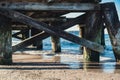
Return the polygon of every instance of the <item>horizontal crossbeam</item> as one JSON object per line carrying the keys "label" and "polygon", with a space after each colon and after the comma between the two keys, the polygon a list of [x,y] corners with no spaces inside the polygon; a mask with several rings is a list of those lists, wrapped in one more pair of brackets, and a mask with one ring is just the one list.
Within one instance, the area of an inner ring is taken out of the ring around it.
{"label": "horizontal crossbeam", "polygon": [[15,3],[4,2],[0,2],[0,8],[6,8],[15,10],[19,10],[32,11],[83,11],[96,10],[100,10],[100,5],[99,4],[89,3],[57,3],[47,4],[43,3],[29,2],[15,2],[17,3],[13,2]]}
{"label": "horizontal crossbeam", "polygon": [[[42,33],[39,33],[31,37],[24,40],[20,43],[19,43],[16,45],[12,47],[13,51],[14,52],[20,49],[22,49],[32,44],[34,43],[32,42],[41,41],[46,38],[50,36],[51,35],[45,32],[40,32]],[[84,24],[84,21],[83,20],[85,19],[85,15],[86,14],[82,15],[74,19],[72,19],[63,24],[59,26],[53,28],[58,28],[59,30],[59,27],[62,31],[63,30],[67,29],[77,24]]]}
{"label": "horizontal crossbeam", "polygon": [[61,30],[62,29],[54,29],[54,27],[52,26],[48,26],[47,24],[40,22],[37,21],[33,19],[18,12],[10,10],[11,9],[6,9],[0,8],[0,13],[1,15],[5,15],[5,16],[17,21],[31,26],[37,29],[42,30],[50,34],[51,35],[52,35],[64,38],[65,39],[73,42],[84,46],[91,49],[92,50],[100,52],[103,52],[104,51],[104,47],[99,44],[92,42],[82,38],[80,38],[76,36]]}

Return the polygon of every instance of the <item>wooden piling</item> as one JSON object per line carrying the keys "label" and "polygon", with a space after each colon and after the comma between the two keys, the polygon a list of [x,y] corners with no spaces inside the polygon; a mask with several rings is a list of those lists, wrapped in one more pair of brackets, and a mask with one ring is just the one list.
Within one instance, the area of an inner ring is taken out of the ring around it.
{"label": "wooden piling", "polygon": [[[33,46],[36,46],[37,51],[38,50],[42,50],[43,48],[43,44],[42,40],[38,40],[35,42],[33,42]],[[33,28],[31,30],[31,35],[33,36],[43,31]]]}
{"label": "wooden piling", "polygon": [[[95,12],[89,12],[85,14],[87,14],[86,19],[86,26],[84,27],[85,29],[84,34],[86,39],[97,43],[100,44],[101,44],[101,30],[102,32],[101,19],[102,18],[100,12],[101,11],[97,11]],[[99,62],[100,57],[100,53],[92,50],[88,48],[84,47],[83,54],[84,52],[83,56],[84,54],[84,60],[90,62],[88,61],[93,62]]]}
{"label": "wooden piling", "polygon": [[[51,36],[51,41],[52,47],[52,51],[56,53],[61,52],[61,49],[60,38],[56,36]],[[55,27],[59,25],[60,24],[61,26],[61,22],[54,22],[50,24],[53,25]]]}
{"label": "wooden piling", "polygon": [[[85,25],[78,25],[79,29],[79,36],[82,38],[84,38],[84,29]],[[83,47],[84,46],[80,45],[80,51],[82,55],[83,53]]]}
{"label": "wooden piling", "polygon": [[103,25],[101,37],[101,45],[103,45],[105,49],[105,32],[104,33],[105,26]]}
{"label": "wooden piling", "polygon": [[45,31],[51,35],[52,35],[64,38],[65,39],[73,42],[84,46],[98,52],[103,52],[104,51],[104,47],[99,44],[85,39],[77,37],[77,36],[71,34],[61,30],[62,29],[60,29],[55,28],[54,30],[53,26],[50,26],[42,22],[36,21],[36,20],[29,17],[25,15],[15,11],[7,9],[0,8],[0,14],[4,15],[8,17],[9,17],[9,18],[14,20],[25,24],[33,27],[37,29]]}
{"label": "wooden piling", "polygon": [[102,4],[102,8],[105,21],[106,26],[109,34],[113,49],[114,54],[116,59],[116,61],[120,61],[120,23],[118,17],[116,8],[114,3],[104,3],[106,4]]}
{"label": "wooden piling", "polygon": [[12,62],[12,39],[11,41],[12,37],[11,30],[12,32],[11,28],[12,29],[10,24],[10,20],[4,16],[2,15],[0,15],[0,64],[11,64]]}

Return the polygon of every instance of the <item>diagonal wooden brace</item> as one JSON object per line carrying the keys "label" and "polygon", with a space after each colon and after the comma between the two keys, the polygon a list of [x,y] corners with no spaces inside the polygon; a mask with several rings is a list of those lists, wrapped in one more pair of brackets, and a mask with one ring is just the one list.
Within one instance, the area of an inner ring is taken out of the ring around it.
{"label": "diagonal wooden brace", "polygon": [[104,51],[104,47],[96,43],[86,40],[82,38],[76,37],[78,36],[73,35],[61,30],[62,29],[54,29],[54,27],[52,26],[48,26],[47,24],[40,22],[37,21],[33,19],[18,12],[10,10],[11,9],[6,9],[0,8],[0,14],[4,15],[12,19],[17,21],[31,26],[37,29],[43,30],[44,31],[50,34],[51,35],[52,35],[64,38],[65,39],[81,45],[82,45],[95,51],[102,52]]}
{"label": "diagonal wooden brace", "polygon": [[[20,43],[18,43],[18,44],[13,46],[12,48],[13,52],[18,51],[16,50],[22,49],[32,44],[34,43],[32,42],[40,41],[50,36],[48,33],[44,32],[40,33],[39,33],[29,38],[24,40]],[[53,27],[55,28],[59,28],[63,30],[64,30],[71,27],[72,26],[76,25],[77,24],[84,24],[84,21],[83,20],[85,19],[85,15],[86,14],[82,15],[74,19],[68,21],[62,25],[61,26]]]}

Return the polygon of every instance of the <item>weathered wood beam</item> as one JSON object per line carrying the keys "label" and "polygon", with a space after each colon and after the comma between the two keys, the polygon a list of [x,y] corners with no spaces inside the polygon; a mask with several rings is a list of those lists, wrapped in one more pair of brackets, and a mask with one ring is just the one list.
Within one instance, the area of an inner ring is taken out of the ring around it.
{"label": "weathered wood beam", "polygon": [[61,30],[62,29],[58,29],[56,28],[55,30],[53,26],[50,26],[42,22],[37,21],[33,19],[18,12],[10,10],[11,9],[6,9],[0,8],[0,14],[4,15],[12,19],[22,23],[26,24],[35,28],[39,30],[42,30],[50,34],[51,35],[61,37],[65,39],[73,42],[84,46],[91,49],[92,50],[99,52],[103,52],[104,51],[104,47],[99,44],[92,42],[82,38],[80,38],[76,36]]}
{"label": "weathered wood beam", "polygon": [[[84,38],[84,34],[85,30],[83,29],[85,29],[85,25],[78,25],[79,29],[79,36],[82,38]],[[80,46],[80,50],[81,54],[83,54],[83,50],[84,46]]]}
{"label": "weathered wood beam", "polygon": [[[42,11],[37,12],[39,11],[37,11],[35,12],[31,15],[30,16],[30,17],[38,19],[39,18],[57,18],[60,19],[58,18],[65,14],[69,13],[70,12],[62,11],[48,11],[50,12]],[[29,12],[28,12],[29,14],[31,13]],[[54,15],[53,16],[53,14],[54,14]]]}
{"label": "weathered wood beam", "polygon": [[105,22],[108,32],[109,33],[112,45],[114,54],[116,59],[116,61],[120,61],[120,22],[118,18],[117,11],[114,3],[104,3],[106,4],[102,4],[102,8],[105,21]]}
{"label": "weathered wood beam", "polygon": [[93,3],[97,3],[101,1],[102,0],[0,0],[0,2],[6,1],[11,2],[38,2],[47,3],[51,3],[55,2],[56,3],[69,2],[73,3],[77,2],[81,3],[84,2],[88,3],[89,2]]}
{"label": "weathered wood beam", "polygon": [[[95,42],[99,44],[101,44],[101,40],[102,28],[103,28],[102,24],[101,20],[102,22],[102,16],[100,11],[96,11],[94,12],[90,11],[89,13],[88,11],[86,18],[87,16],[86,21],[86,26],[88,27],[83,27],[86,29],[84,31],[85,39]],[[100,58],[100,53],[92,50],[90,48],[84,47],[83,56],[84,54],[84,60],[86,61],[95,62],[99,62]]]}
{"label": "weathered wood beam", "polygon": [[[50,36],[48,33],[44,32],[37,34],[33,36],[32,37],[27,39],[16,45],[12,47],[13,51],[14,52],[18,50],[26,47],[32,44],[34,43],[32,42],[40,41]],[[83,20],[85,19],[85,15],[83,15],[79,17],[68,21],[62,25],[55,27],[53,28],[59,28],[57,29],[61,28],[59,29],[64,30],[73,26],[80,23],[81,24],[83,24],[84,21]]]}
{"label": "weathered wood beam", "polygon": [[[61,51],[61,46],[60,41],[60,37],[56,36],[51,36],[52,51],[56,53],[62,52]],[[63,22],[54,22],[50,24],[55,27],[61,24],[63,24]]]}
{"label": "weathered wood beam", "polygon": [[25,30],[21,30],[22,36],[22,38],[23,40],[29,38],[29,29],[23,29]]}
{"label": "weathered wood beam", "polygon": [[12,3],[6,2],[4,3],[0,2],[0,8],[6,8],[16,10],[32,11],[83,11],[96,10],[100,10],[100,5],[99,4],[87,3],[56,3],[48,4],[42,3],[28,2],[23,3],[25,2],[20,2],[14,3],[16,2]]}
{"label": "weathered wood beam", "polygon": [[10,19],[2,15],[0,15],[0,65],[3,64],[11,64],[12,62],[12,33],[11,30],[12,32],[11,28]]}

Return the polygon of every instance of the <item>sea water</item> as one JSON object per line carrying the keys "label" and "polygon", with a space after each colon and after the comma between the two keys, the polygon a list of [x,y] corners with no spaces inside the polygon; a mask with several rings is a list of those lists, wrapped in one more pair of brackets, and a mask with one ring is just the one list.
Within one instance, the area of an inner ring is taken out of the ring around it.
{"label": "sea water", "polygon": [[[74,69],[83,68],[85,68],[83,67],[87,64],[84,63],[84,65],[81,61],[77,60],[81,57],[82,57],[80,52],[80,45],[74,43],[66,40],[62,38],[60,40],[62,51],[63,52],[67,54],[64,55],[62,55],[62,54],[57,57],[60,57],[60,62],[63,64],[68,64],[70,68]],[[112,48],[109,36],[108,34],[103,35],[105,36],[105,51],[102,53],[100,53],[100,63],[90,64],[91,65],[95,68],[94,69],[99,69],[101,72],[101,70],[108,73],[112,73],[120,70],[116,69],[119,68],[116,64],[115,59]],[[49,36],[48,38],[44,39],[43,42],[43,51],[51,51],[51,40]],[[13,44],[13,45],[18,43],[22,41],[21,40],[14,38],[12,38]],[[74,35],[79,36],[79,31],[70,31],[68,32]],[[43,54],[43,58],[52,58],[52,56],[51,55],[47,55],[47,56]],[[69,53],[73,55],[75,54],[76,56],[76,54],[80,56],[74,57],[70,58],[72,57],[69,55],[68,55]],[[94,71],[93,69],[91,70]],[[90,65],[89,67],[91,67]]]}
{"label": "sea water", "polygon": [[[65,51],[76,54],[80,53],[80,45],[74,43],[69,41],[62,38],[60,39],[61,47],[62,51]],[[101,52],[101,57],[111,58],[110,59],[110,60],[115,61],[115,59],[112,48],[109,36],[108,34],[103,35],[105,36],[105,50],[102,54]],[[49,36],[48,38],[44,39],[43,42],[43,50],[51,50],[51,40]],[[18,43],[22,41],[21,40],[14,38],[12,38],[13,45]],[[79,31],[70,31],[68,32],[74,35],[79,36]]]}

